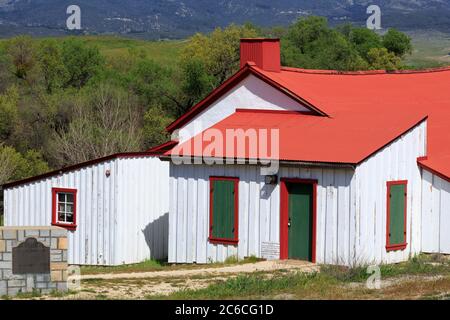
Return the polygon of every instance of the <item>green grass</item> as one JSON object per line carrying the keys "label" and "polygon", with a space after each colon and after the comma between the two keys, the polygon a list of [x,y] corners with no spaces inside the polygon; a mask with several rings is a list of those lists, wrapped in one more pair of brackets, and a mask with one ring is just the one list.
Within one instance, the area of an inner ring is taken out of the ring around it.
{"label": "green grass", "polygon": [[[396,264],[379,265],[382,278],[388,278],[406,275],[434,275],[441,274],[450,275],[450,260],[446,260],[442,255],[430,255],[422,254],[412,258],[408,261]],[[342,282],[361,282],[366,281],[369,276],[367,272],[367,266],[359,266],[351,268],[342,266],[325,265],[321,267],[321,272]]]}
{"label": "green grass", "polygon": [[168,297],[154,296],[147,296],[148,299],[161,298],[178,299],[182,300],[187,299],[234,299],[244,297],[261,297],[292,290],[292,289],[316,287],[319,283],[327,284],[333,279],[327,279],[321,273],[306,274],[302,273],[284,274],[280,272],[276,272],[272,277],[268,278],[261,274],[242,275],[212,284],[206,288],[198,290],[192,290],[188,289],[179,291],[174,293]]}
{"label": "green grass", "polygon": [[[154,41],[126,38],[117,36],[77,36],[77,38],[89,44],[98,48],[107,61],[112,60],[110,59],[124,56],[130,52],[134,52],[140,55],[144,55],[146,58],[154,60],[157,63],[164,66],[171,65],[176,65],[181,51],[187,43],[187,40],[176,40]],[[66,37],[53,37],[50,39],[55,39],[62,42]],[[37,43],[47,38],[34,38]],[[0,44],[3,43],[9,39],[0,39]]]}
{"label": "green grass", "polygon": [[213,263],[205,265],[201,264],[169,264],[165,261],[157,260],[146,260],[140,263],[134,264],[115,266],[81,266],[81,274],[93,274],[91,275],[110,273],[133,273],[140,272],[163,271],[170,271],[184,269],[195,269],[209,267],[221,267],[231,265],[236,265],[259,262],[263,260],[253,256],[238,260],[237,257],[228,257],[223,263]]}
{"label": "green grass", "polygon": [[[299,298],[347,298],[358,297],[358,294],[376,294],[369,289],[361,288],[359,293],[352,292],[351,290],[343,292],[343,286],[353,283],[364,283],[370,275],[366,273],[367,267],[363,266],[350,268],[339,266],[321,266],[320,272],[311,274],[299,273],[290,273],[276,272],[270,275],[258,274],[242,275],[214,283],[203,289],[193,290],[188,289],[179,291],[167,296],[145,296],[149,299],[241,299],[275,297],[281,295],[289,295]],[[441,275],[448,278],[450,274],[450,261],[439,255],[419,255],[406,262],[397,264],[380,266],[382,280],[403,276],[434,276]]]}
{"label": "green grass", "polygon": [[81,38],[87,43],[97,46],[101,52],[107,59],[113,57],[123,55],[129,52],[130,50],[144,53],[149,58],[162,65],[173,65],[177,61],[181,51],[187,42],[185,41],[149,41],[132,39],[110,36],[86,36]]}
{"label": "green grass", "polygon": [[413,51],[412,55],[406,57],[405,65],[418,69],[437,67],[450,65],[450,35],[433,31],[419,31],[410,33],[408,34],[412,37]]}
{"label": "green grass", "polygon": [[96,266],[81,266],[81,274],[93,274],[114,273],[131,273],[138,272],[157,271],[161,270],[167,267],[167,263],[161,261],[153,260],[146,260],[138,264],[134,264],[115,266],[110,267]]}

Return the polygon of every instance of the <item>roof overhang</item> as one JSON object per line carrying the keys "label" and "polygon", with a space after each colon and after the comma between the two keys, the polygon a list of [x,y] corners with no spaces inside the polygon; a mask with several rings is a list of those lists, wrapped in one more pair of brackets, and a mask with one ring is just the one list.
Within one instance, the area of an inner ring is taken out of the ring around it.
{"label": "roof overhang", "polygon": [[119,158],[149,157],[157,157],[161,155],[161,153],[153,152],[130,152],[128,153],[118,153],[95,159],[81,163],[69,166],[32,177],[19,180],[7,183],[2,185],[2,189],[7,189],[30,183],[52,177],[60,175],[65,173],[83,168],[107,161]]}
{"label": "roof overhang", "polygon": [[446,181],[450,182],[450,177],[436,170],[424,163],[424,162],[428,160],[428,157],[426,156],[424,157],[419,157],[417,160],[417,162],[418,166],[425,170],[426,170],[435,175]]}
{"label": "roof overhang", "polygon": [[[336,168],[355,169],[358,164],[352,163],[321,162],[303,161],[275,160],[273,159],[255,159],[233,158],[205,157],[188,156],[184,157],[182,156],[177,158],[180,160],[189,161],[189,163],[184,163],[181,165],[189,164],[196,165],[200,165],[212,163],[221,164],[221,163],[229,165],[251,165],[264,166],[269,167],[268,163],[275,161],[279,163],[280,165],[288,167],[291,166],[296,166],[314,168],[321,167],[332,168]],[[168,155],[164,155],[159,157],[163,161],[172,161],[174,156]]]}

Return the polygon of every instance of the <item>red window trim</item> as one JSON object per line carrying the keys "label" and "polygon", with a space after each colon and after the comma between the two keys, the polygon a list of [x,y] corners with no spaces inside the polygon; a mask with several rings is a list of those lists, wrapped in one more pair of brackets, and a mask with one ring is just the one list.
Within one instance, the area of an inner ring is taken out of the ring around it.
{"label": "red window trim", "polygon": [[[52,225],[55,226],[65,228],[69,230],[75,230],[77,227],[77,189],[59,188],[52,188]],[[69,224],[70,223],[61,223],[57,221],[57,194],[60,193],[72,193],[74,196],[74,222]]]}
{"label": "red window trim", "polygon": [[[210,210],[209,219],[209,237],[208,239],[210,243],[216,244],[233,245],[237,245],[239,241],[238,237],[239,233],[239,204],[238,199],[239,201],[239,178],[233,177],[210,176],[210,205],[209,212]],[[212,233],[213,213],[213,181],[233,181],[235,190],[235,198],[234,205],[235,203],[234,214],[234,239],[225,239],[217,238],[213,237]]]}
{"label": "red window trim", "polygon": [[[387,200],[387,208],[386,231],[386,251],[388,252],[393,251],[397,251],[406,249],[407,245],[407,202],[408,188],[407,190],[408,180],[400,180],[398,181],[387,181],[387,190],[386,194]],[[390,196],[389,198],[391,187],[395,185],[404,185],[406,194],[405,198],[404,213],[404,242],[400,244],[389,244],[390,222]]]}
{"label": "red window trim", "polygon": [[311,262],[316,263],[316,251],[317,223],[317,189],[318,181],[310,179],[285,178],[281,178],[281,192],[280,197],[281,201],[280,206],[280,259],[284,260],[288,259],[288,247],[289,243],[288,232],[288,218],[289,214],[288,201],[288,196],[287,183],[309,184],[313,186],[313,215],[312,238],[312,257]]}

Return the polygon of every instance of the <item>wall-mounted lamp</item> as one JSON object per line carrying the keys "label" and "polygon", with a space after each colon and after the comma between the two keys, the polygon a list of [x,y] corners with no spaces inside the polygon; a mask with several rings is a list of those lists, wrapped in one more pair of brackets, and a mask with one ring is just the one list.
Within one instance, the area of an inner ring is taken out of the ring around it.
{"label": "wall-mounted lamp", "polygon": [[277,184],[278,180],[278,179],[277,175],[266,175],[265,178],[265,184],[272,185]]}
{"label": "wall-mounted lamp", "polygon": [[110,169],[106,170],[105,174],[107,178],[108,177],[111,175],[111,171],[109,170]]}

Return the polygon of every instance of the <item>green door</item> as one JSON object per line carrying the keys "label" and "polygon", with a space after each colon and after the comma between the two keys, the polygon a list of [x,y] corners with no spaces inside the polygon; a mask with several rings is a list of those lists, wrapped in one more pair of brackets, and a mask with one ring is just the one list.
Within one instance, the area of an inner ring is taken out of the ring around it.
{"label": "green door", "polygon": [[288,257],[291,259],[296,259],[312,261],[312,241],[313,209],[313,186],[309,184],[292,183],[287,185],[288,191],[289,202],[288,247]]}

